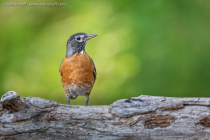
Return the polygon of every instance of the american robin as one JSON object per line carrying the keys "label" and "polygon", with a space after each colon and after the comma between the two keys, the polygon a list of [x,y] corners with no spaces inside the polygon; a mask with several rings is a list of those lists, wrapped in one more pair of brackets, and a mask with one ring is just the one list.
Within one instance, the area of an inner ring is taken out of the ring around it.
{"label": "american robin", "polygon": [[85,33],[77,33],[75,34],[74,34],[68,39],[66,47],[66,55],[62,62],[61,63],[59,72],[60,72],[62,84],[65,91],[66,95],[67,104],[69,105],[70,101],[70,99],[74,99],[78,96],[86,96],[86,106],[88,105],[89,97],[91,91],[95,82],[96,78],[96,69],[93,60],[89,57],[85,51],[85,46],[88,40],[98,35],[92,34],[88,35]]}

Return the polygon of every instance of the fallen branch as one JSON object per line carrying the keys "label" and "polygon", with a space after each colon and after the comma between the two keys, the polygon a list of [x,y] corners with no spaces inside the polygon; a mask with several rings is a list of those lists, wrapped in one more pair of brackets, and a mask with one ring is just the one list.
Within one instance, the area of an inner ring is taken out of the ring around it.
{"label": "fallen branch", "polygon": [[36,97],[24,97],[20,98],[17,93],[11,91],[2,96],[0,106],[0,139],[55,139],[137,139],[179,139],[177,138],[208,139],[210,136],[210,98],[181,98],[163,97],[147,96],[143,95],[135,98],[118,100],[109,106],[80,106],[59,104],[55,102]]}

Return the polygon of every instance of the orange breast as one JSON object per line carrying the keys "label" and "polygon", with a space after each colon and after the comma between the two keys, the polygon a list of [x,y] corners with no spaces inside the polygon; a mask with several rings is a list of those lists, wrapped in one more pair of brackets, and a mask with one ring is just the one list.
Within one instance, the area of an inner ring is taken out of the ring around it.
{"label": "orange breast", "polygon": [[94,69],[91,59],[87,54],[75,53],[74,55],[68,58],[65,57],[63,61],[63,63],[60,69],[62,77],[62,82],[65,92],[68,93],[70,89],[78,95],[84,94],[89,95],[92,88],[94,84],[94,77],[93,73]]}

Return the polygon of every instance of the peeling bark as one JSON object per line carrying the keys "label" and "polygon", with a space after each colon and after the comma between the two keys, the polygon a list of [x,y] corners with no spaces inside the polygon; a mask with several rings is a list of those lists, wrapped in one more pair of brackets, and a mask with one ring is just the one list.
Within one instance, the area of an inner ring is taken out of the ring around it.
{"label": "peeling bark", "polygon": [[181,98],[163,97],[147,96],[143,95],[129,99],[118,100],[109,106],[79,106],[59,104],[55,102],[36,97],[24,97],[20,98],[17,93],[11,91],[2,96],[0,104],[0,139],[48,139],[103,139],[181,139],[185,138],[190,139],[210,139],[210,98]]}

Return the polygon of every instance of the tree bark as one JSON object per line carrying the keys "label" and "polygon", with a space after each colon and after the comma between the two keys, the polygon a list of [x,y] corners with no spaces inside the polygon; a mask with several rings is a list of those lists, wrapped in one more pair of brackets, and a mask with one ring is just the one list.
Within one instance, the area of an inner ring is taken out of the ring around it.
{"label": "tree bark", "polygon": [[86,139],[141,139],[206,139],[210,139],[210,98],[185,98],[163,97],[151,96],[143,95],[129,99],[118,100],[109,106],[80,106],[59,104],[55,102],[36,97],[24,97],[20,98],[16,92],[10,91],[2,96],[0,106],[0,139],[20,139],[24,140],[37,139]]}

